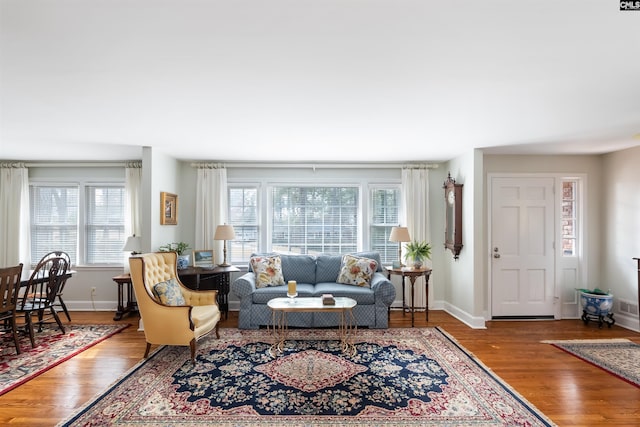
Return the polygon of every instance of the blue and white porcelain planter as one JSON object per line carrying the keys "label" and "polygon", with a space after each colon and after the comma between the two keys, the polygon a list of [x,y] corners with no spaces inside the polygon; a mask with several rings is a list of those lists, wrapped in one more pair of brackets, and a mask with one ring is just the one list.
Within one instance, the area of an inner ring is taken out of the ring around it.
{"label": "blue and white porcelain planter", "polygon": [[613,295],[609,293],[605,294],[598,294],[580,291],[580,298],[583,309],[583,313],[581,318],[586,325],[591,320],[598,322],[599,327],[602,327],[606,323],[609,328],[616,322],[611,311],[613,304]]}
{"label": "blue and white porcelain planter", "polygon": [[613,305],[613,295],[611,294],[604,295],[598,294],[593,294],[581,291],[580,295],[581,303],[583,309],[587,314],[599,316],[606,316],[609,312]]}
{"label": "blue and white porcelain planter", "polygon": [[182,270],[186,269],[189,267],[190,263],[190,255],[178,255],[177,260],[177,269]]}

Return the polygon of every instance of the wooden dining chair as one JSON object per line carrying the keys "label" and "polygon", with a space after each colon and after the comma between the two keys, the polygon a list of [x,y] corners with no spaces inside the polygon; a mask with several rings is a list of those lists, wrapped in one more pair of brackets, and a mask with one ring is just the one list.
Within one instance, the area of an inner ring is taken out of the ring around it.
{"label": "wooden dining chair", "polygon": [[23,263],[12,267],[0,268],[0,295],[4,297],[1,301],[0,312],[0,331],[5,332],[12,332],[17,354],[21,353],[16,322],[16,308],[18,295],[21,282],[21,278]]}
{"label": "wooden dining chair", "polygon": [[33,317],[37,315],[38,332],[41,332],[43,324],[51,322],[53,318],[64,335],[66,331],[55,309],[54,304],[60,285],[68,269],[68,263],[66,259],[62,257],[50,257],[50,258],[40,261],[33,271],[29,279],[26,290],[18,305],[17,312],[25,315],[25,324],[31,341],[32,347],[35,347],[35,340],[33,324]]}
{"label": "wooden dining chair", "polygon": [[[68,321],[71,321],[70,315],[66,305],[63,299],[63,294],[67,279],[66,274],[60,282],[55,301],[54,302],[54,307],[60,307],[67,317]],[[41,258],[41,262],[46,260],[50,258],[61,257],[67,261],[68,265],[68,269],[70,270],[72,266],[70,257],[67,253],[63,251],[57,250],[48,253]]]}

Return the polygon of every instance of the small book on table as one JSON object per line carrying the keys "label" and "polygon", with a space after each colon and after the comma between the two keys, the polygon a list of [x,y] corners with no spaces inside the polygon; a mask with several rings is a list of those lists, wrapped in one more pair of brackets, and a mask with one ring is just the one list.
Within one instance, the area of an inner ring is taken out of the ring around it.
{"label": "small book on table", "polygon": [[322,297],[322,301],[323,305],[335,305],[335,300],[332,294],[323,294]]}

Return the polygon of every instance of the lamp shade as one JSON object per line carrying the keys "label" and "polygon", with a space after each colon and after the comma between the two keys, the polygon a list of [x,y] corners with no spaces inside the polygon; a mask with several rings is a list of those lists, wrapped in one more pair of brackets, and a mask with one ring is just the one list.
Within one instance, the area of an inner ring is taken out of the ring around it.
{"label": "lamp shade", "polygon": [[138,236],[133,235],[133,236],[128,237],[122,250],[128,252],[128,251],[136,253],[140,253],[141,249],[141,238]]}
{"label": "lamp shade", "polygon": [[407,227],[401,227],[397,226],[399,227],[392,227],[391,233],[390,234],[389,241],[394,242],[410,242],[411,240],[408,229]]}
{"label": "lamp shade", "polygon": [[214,240],[231,240],[235,239],[235,232],[233,226],[231,225],[223,224],[225,225],[221,225],[217,226],[214,236]]}

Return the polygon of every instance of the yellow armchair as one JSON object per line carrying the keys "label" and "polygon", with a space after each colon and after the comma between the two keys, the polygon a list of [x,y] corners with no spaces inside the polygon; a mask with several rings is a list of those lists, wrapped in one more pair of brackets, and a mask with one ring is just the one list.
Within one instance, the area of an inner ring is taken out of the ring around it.
{"label": "yellow armchair", "polygon": [[[218,323],[220,319],[220,313],[217,301],[217,291],[213,290],[203,291],[192,290],[183,285],[178,278],[176,267],[178,255],[174,252],[160,252],[140,255],[130,258],[130,273],[140,314],[143,322],[145,337],[147,344],[144,357],[147,358],[152,345],[170,345],[189,346],[191,351],[191,360],[195,365],[196,342],[214,329],[219,339]],[[153,291],[154,285],[174,278],[184,299],[184,305],[171,305],[163,304]]]}

